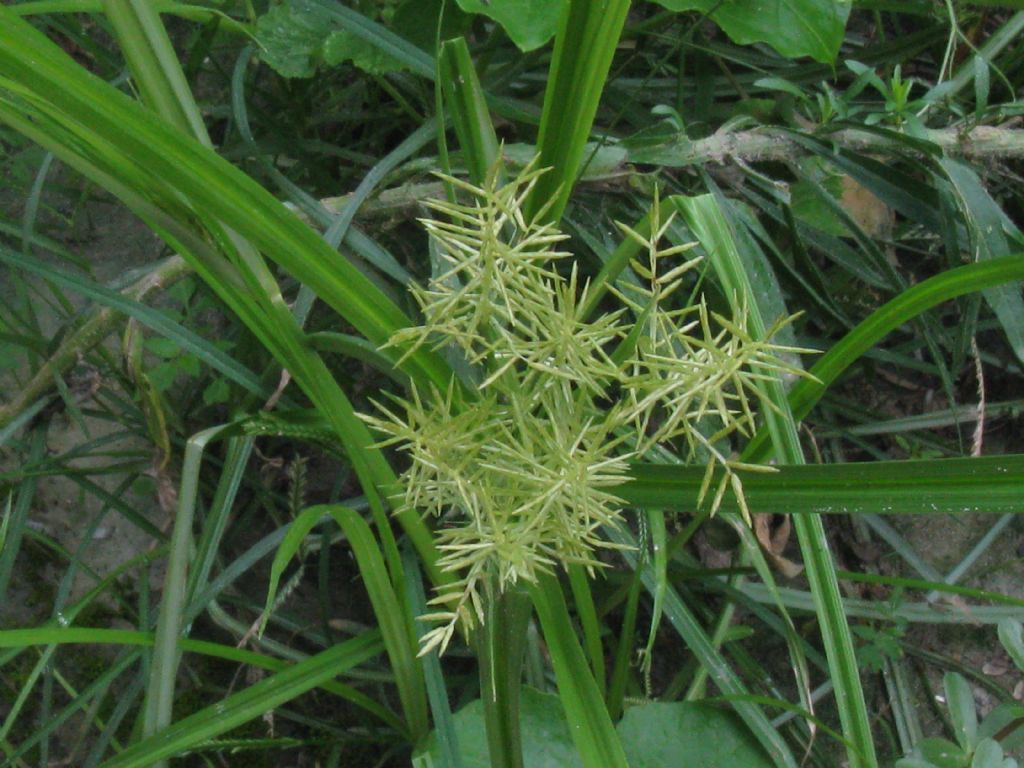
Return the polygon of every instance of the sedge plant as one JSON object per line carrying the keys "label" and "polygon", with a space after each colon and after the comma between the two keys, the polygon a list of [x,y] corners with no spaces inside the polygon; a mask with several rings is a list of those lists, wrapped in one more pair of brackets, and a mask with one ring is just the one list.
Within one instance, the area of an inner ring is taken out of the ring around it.
{"label": "sedge plant", "polygon": [[[282,670],[275,658],[274,676],[207,709],[172,722],[170,704],[181,651],[198,647],[187,635],[192,619],[163,619],[155,641],[171,651],[149,683],[147,699],[165,701],[147,720],[142,736],[107,764],[144,765],[182,753],[384,651],[391,655],[410,732],[422,733],[427,723],[413,674],[402,675],[412,632],[401,598],[406,576],[422,567],[437,586],[436,625],[421,647],[442,648],[459,629],[486,621],[484,638],[501,626],[501,607],[526,585],[542,625],[560,688],[567,713],[576,731],[596,734],[588,765],[618,765],[612,750],[604,749],[589,711],[571,709],[574,692],[587,693],[585,674],[561,674],[578,643],[560,589],[545,590],[559,567],[597,570],[625,535],[622,506],[690,506],[698,495],[711,507],[740,505],[801,513],[835,508],[858,512],[868,503],[915,512],[949,503],[948,479],[990,505],[996,481],[1002,481],[1004,503],[1017,507],[1010,473],[1019,471],[1020,457],[991,464],[981,459],[924,470],[882,466],[872,475],[857,466],[785,467],[779,473],[747,475],[730,451],[751,428],[752,413],[773,411],[756,393],[757,377],[787,371],[757,322],[751,292],[725,286],[736,316],[716,315],[700,298],[681,299],[697,264],[685,249],[660,248],[667,221],[623,231],[642,255],[631,264],[637,285],[623,284],[608,298],[599,277],[588,285],[559,249],[563,239],[553,227],[568,197],[629,2],[566,2],[537,145],[548,174],[531,169],[506,185],[495,174],[461,187],[464,202],[437,205],[440,220],[429,223],[438,260],[437,276],[415,294],[423,314],[421,327],[405,330],[408,318],[266,192],[203,145],[154,101],[151,108],[164,122],[86,74],[9,10],[0,9],[0,119],[39,142],[136,210],[178,250],[290,372],[351,458],[373,507],[379,543],[348,513],[340,517],[377,611],[382,640],[374,631]],[[378,490],[394,481],[390,467],[285,305],[275,279],[257,254],[277,262],[371,341],[389,340],[387,364],[402,358],[415,387],[368,419],[410,458],[398,521],[421,559],[402,564]],[[787,398],[799,418],[846,367],[887,333],[942,299],[1021,278],[1020,256],[969,265],[910,289],[835,346]],[[742,715],[745,691],[721,683],[728,673],[670,585],[663,585],[665,614]],[[811,572],[832,569],[818,519],[806,514],[801,544]],[[0,637],[12,647],[78,641],[77,628],[53,627]],[[869,731],[843,723],[853,765],[873,765]],[[834,675],[839,711],[865,709],[862,694]],[[652,467],[641,460],[665,445],[693,466]],[[90,642],[154,643],[146,631],[114,636],[91,630]],[[853,652],[824,631],[826,651],[857,673]],[[180,516],[181,538],[171,554],[187,564],[190,524]],[[439,516],[440,569],[423,513]],[[767,455],[769,429],[743,453],[749,462]],[[818,616],[846,622],[839,594]],[[457,379],[435,349],[463,359]],[[710,253],[714,230],[701,231],[686,223]],[[15,517],[30,491],[25,483],[14,502]],[[782,461],[795,464],[796,439]],[[979,481],[978,468],[988,466],[992,473]],[[384,618],[402,615],[390,631]],[[253,245],[240,248],[235,233]],[[481,671],[491,666],[480,652]]]}
{"label": "sedge plant", "polygon": [[619,547],[603,531],[621,526],[623,502],[614,489],[626,480],[629,463],[664,445],[689,462],[706,466],[698,497],[714,512],[730,488],[746,514],[738,468],[753,469],[731,457],[732,441],[753,434],[756,413],[763,405],[757,383],[764,375],[801,374],[782,354],[805,351],[772,343],[769,338],[789,319],[781,319],[763,340],[749,334],[743,311],[730,318],[710,310],[703,296],[681,301],[688,276],[703,260],[689,253],[696,243],[659,247],[674,216],[660,222],[657,203],[648,238],[623,225],[623,232],[642,246],[630,265],[638,280],[612,289],[608,308],[592,317],[587,314],[589,286],[561,246],[567,238],[539,214],[528,219],[523,206],[545,171],[531,164],[506,184],[496,163],[481,187],[447,176],[464,200],[428,202],[439,218],[424,219],[439,265],[428,283],[410,289],[422,313],[422,324],[395,332],[388,344],[409,354],[423,346],[453,352],[465,360],[463,378],[452,377],[446,389],[411,387],[408,397],[380,403],[366,421],[409,459],[397,507],[436,517],[440,566],[457,577],[430,602],[438,609],[428,617],[438,623],[423,639],[421,653],[445,650],[459,626],[468,632],[484,623],[488,605],[502,593],[566,566],[581,566],[592,573],[606,564],[601,552]]}

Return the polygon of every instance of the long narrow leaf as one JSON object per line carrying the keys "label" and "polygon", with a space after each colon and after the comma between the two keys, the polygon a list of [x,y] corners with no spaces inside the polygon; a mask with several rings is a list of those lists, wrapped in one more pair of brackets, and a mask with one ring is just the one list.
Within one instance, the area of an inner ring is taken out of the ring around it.
{"label": "long narrow leaf", "polygon": [[491,121],[485,97],[474,67],[465,39],[461,37],[442,43],[438,63],[440,75],[439,83],[443,93],[445,102],[455,128],[472,183],[479,185],[483,184],[498,155],[498,143],[494,127]]}
{"label": "long narrow leaf", "polygon": [[375,633],[367,633],[307,659],[269,677],[209,707],[205,708],[142,740],[102,764],[101,768],[142,768],[160,760],[176,755],[258,717],[372,657],[380,653],[380,637]]}
{"label": "long narrow leaf", "polygon": [[[797,516],[794,520],[808,579],[814,599],[844,734],[850,743],[847,753],[852,768],[872,768],[877,765],[869,720],[851,635],[843,609],[836,575],[821,517]],[[755,338],[764,338],[766,326],[726,221],[711,195],[694,198],[672,198],[686,223],[704,247],[736,311],[746,311],[750,330]],[[778,460],[782,463],[798,465],[804,463],[793,415],[780,380],[767,375],[761,385],[772,407],[765,409],[765,418]]]}
{"label": "long narrow leaf", "polygon": [[629,768],[626,758],[584,654],[575,635],[568,613],[561,587],[555,578],[548,576],[529,589],[549,650],[557,679],[559,694],[571,728],[574,742],[581,756],[584,768]]}
{"label": "long narrow leaf", "polygon": [[[967,512],[998,514],[1024,511],[1021,502],[1024,495],[1024,454],[973,458],[781,466],[770,472],[739,471],[748,505],[753,512],[805,515],[840,514],[956,514]],[[631,481],[616,488],[616,493],[632,506],[696,509],[705,468],[668,465],[635,464],[631,468]],[[723,509],[738,510],[735,500],[727,497],[723,500]]]}
{"label": "long narrow leaf", "polygon": [[[812,366],[809,372],[813,378],[802,379],[790,391],[788,398],[795,418],[800,419],[807,415],[828,388],[850,365],[887,335],[924,311],[945,301],[993,286],[1024,280],[1024,255],[1012,255],[958,267],[930,278],[910,288],[875,311],[838,342]],[[769,449],[769,436],[763,429],[749,443],[743,454],[743,461],[763,461]]]}
{"label": "long narrow leaf", "polygon": [[576,179],[611,64],[629,9],[629,0],[566,0],[560,19],[545,97],[537,145],[540,157],[539,166],[553,169],[541,178],[527,202],[527,219],[542,212],[548,221],[557,222],[561,217]]}

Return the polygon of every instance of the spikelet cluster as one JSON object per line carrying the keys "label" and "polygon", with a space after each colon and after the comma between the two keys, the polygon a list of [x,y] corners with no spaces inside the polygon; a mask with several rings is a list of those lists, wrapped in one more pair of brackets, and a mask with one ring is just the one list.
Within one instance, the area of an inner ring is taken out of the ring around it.
{"label": "spikelet cluster", "polygon": [[584,316],[589,288],[560,246],[567,237],[548,224],[524,219],[523,204],[541,172],[530,165],[511,181],[500,183],[497,167],[482,188],[448,177],[465,195],[466,202],[430,201],[438,217],[424,220],[441,264],[428,284],[411,289],[423,315],[423,325],[399,331],[389,343],[409,352],[424,345],[460,355],[469,364],[471,384],[453,381],[446,391],[412,389],[406,398],[393,398],[364,419],[409,459],[401,505],[440,518],[437,530],[444,568],[458,575],[456,582],[432,600],[437,625],[424,639],[422,652],[445,648],[459,625],[468,630],[482,622],[489,594],[568,564],[600,568],[599,550],[614,547],[602,535],[602,527],[619,525],[622,503],[613,490],[624,481],[628,463],[660,444],[690,460],[708,463],[702,498],[719,475],[710,505],[716,510],[729,486],[742,501],[742,489],[729,456],[730,437],[751,433],[758,404],[757,378],[790,368],[778,358],[784,348],[750,337],[743,317],[731,320],[710,312],[702,301],[673,309],[684,275],[701,261],[684,255],[693,244],[658,249],[670,223],[654,219],[650,238],[622,228],[642,245],[643,257],[630,264],[639,282],[614,291],[622,307],[593,317]]}

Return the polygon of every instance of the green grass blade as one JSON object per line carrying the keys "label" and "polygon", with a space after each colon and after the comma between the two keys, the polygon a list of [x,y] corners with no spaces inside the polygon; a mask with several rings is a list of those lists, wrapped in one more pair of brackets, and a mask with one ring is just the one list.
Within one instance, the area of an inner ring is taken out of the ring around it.
{"label": "green grass blade", "polygon": [[520,588],[510,587],[490,597],[485,607],[486,618],[473,638],[477,656],[484,720],[491,766],[495,768],[524,768],[520,723],[520,698],[524,655],[531,609],[529,596]]}
{"label": "green grass blade", "polygon": [[205,708],[142,740],[102,764],[100,768],[142,768],[154,762],[178,755],[208,739],[213,738],[258,717],[372,657],[380,652],[380,639],[376,633],[367,633],[293,665],[209,707]]}
{"label": "green grass blade", "polygon": [[[628,267],[631,260],[637,256],[642,246],[641,241],[651,236],[651,222],[653,210],[649,212],[631,228],[641,237],[623,237],[618,245],[603,263],[601,269],[589,285],[586,300],[581,309],[581,317],[590,317],[597,308],[608,289]],[[643,323],[637,323],[637,327],[641,327]]]}
{"label": "green grass blade", "polygon": [[[29,738],[23,740],[15,751],[11,752],[8,757],[12,764],[56,731],[78,712],[86,707],[93,697],[110,687],[114,680],[136,661],[137,654],[127,654],[119,658],[84,688],[74,692],[71,702],[60,712],[35,729]],[[50,646],[42,657],[50,664]]]}
{"label": "green grass blade", "polygon": [[[146,632],[82,627],[65,627],[54,625],[28,629],[0,630],[0,648],[19,649],[42,645],[51,646],[75,644],[134,646],[148,647],[154,644],[154,635]],[[185,638],[180,641],[181,649],[186,652],[276,672],[289,668],[291,664],[283,660],[230,645]],[[318,685],[320,689],[351,701],[362,707],[398,731],[405,732],[405,725],[386,708],[350,686],[332,681],[326,680]],[[378,652],[383,651],[383,645],[379,645]]]}
{"label": "green grass blade", "polygon": [[[927,279],[913,286],[875,311],[821,356],[809,371],[815,379],[802,379],[790,390],[789,401],[794,417],[800,419],[807,415],[831,384],[856,360],[892,331],[898,328],[926,310],[948,300],[991,287],[1011,282],[1024,280],[1024,256],[1013,255],[962,266]],[[743,454],[743,461],[762,462],[769,450],[769,436],[762,429],[749,443]]]}
{"label": "green grass blade", "polygon": [[183,617],[187,594],[187,574],[193,551],[191,531],[198,491],[200,466],[206,445],[221,435],[228,427],[221,425],[201,431],[188,440],[181,472],[181,485],[170,544],[166,576],[157,624],[143,719],[143,734],[149,736],[166,727],[171,721],[175,686],[180,652],[179,641],[184,626]]}
{"label": "green grass blade", "polygon": [[188,577],[188,607],[186,614],[190,613],[195,606],[195,597],[207,586],[224,534],[230,523],[232,509],[243,479],[244,473],[254,446],[254,438],[234,438],[227,441],[223,468],[219,476],[216,490],[203,521],[203,529],[198,541]]}
{"label": "green grass blade", "polygon": [[530,588],[530,594],[539,619],[555,671],[559,693],[584,768],[629,768],[625,755],[585,656],[576,637],[567,609],[561,587],[554,577],[546,576]]}
{"label": "green grass blade", "polygon": [[[38,478],[31,475],[20,483],[12,505],[10,498],[2,500],[6,508],[3,521],[3,535],[0,541],[0,603],[5,602],[7,589],[15,569],[15,563],[21,547],[22,540],[38,484]],[[37,429],[32,434],[29,455],[29,462],[39,461],[43,456],[45,451],[45,430]]]}
{"label": "green grass blade", "polygon": [[254,394],[269,396],[270,392],[260,381],[258,375],[197,334],[190,331],[161,312],[128,298],[121,293],[62,269],[49,266],[45,261],[0,247],[0,261],[30,273],[35,274],[54,284],[59,285],[135,319],[160,335],[172,340],[187,352]]}
{"label": "green grass blade", "polygon": [[[873,768],[877,763],[867,710],[851,635],[843,608],[836,575],[821,517],[801,515],[793,519],[803,556],[806,573],[814,599],[844,734],[851,744],[847,752],[852,768]],[[755,338],[763,338],[767,327],[747,277],[728,225],[712,196],[706,195],[695,198],[672,198],[684,221],[704,247],[735,311],[747,310],[750,331]],[[796,465],[804,463],[795,422],[780,380],[776,377],[767,377],[761,384],[766,397],[774,407],[765,409],[764,415],[773,443],[777,460],[781,463]]]}
{"label": "green grass blade", "polygon": [[604,697],[606,690],[606,676],[603,646],[601,636],[601,627],[586,571],[578,564],[569,564],[568,569],[569,582],[573,597],[573,604],[583,632],[584,647],[589,658],[592,673],[598,687]]}
{"label": "green grass blade", "polygon": [[[382,344],[397,328],[409,325],[406,316],[363,276],[296,217],[248,177],[198,143],[185,138],[137,104],[79,68],[59,48],[0,5],[0,117],[30,137],[52,148],[60,157],[123,199],[192,264],[293,376],[335,428],[371,500],[385,537],[389,536],[378,489],[392,486],[396,477],[322,360],[312,351],[264,266],[241,250],[235,263],[217,254],[210,242],[197,232],[197,222],[231,252],[235,244],[224,242],[224,227],[242,237],[261,252],[269,254],[351,322],[375,344]],[[398,516],[436,583],[446,579],[436,566],[437,556],[429,532],[420,517],[411,511]],[[408,371],[416,380],[446,386],[451,372],[438,355],[421,350],[408,356]],[[390,569],[399,571],[397,550],[385,540]]]}
{"label": "green grass blade", "polygon": [[327,505],[306,510],[311,514],[315,511],[331,515],[343,530],[354,554],[381,632],[395,678],[407,723],[414,741],[426,735],[429,728],[425,685],[421,668],[416,658],[418,647],[411,616],[403,596],[397,594],[377,541],[368,525],[354,510],[336,505]]}
{"label": "green grass blade", "polygon": [[[255,248],[271,257],[309,287],[373,342],[383,344],[396,329],[409,325],[408,318],[352,265],[345,261],[294,215],[241,171],[194,141],[189,141],[132,100],[78,67],[64,52],[8,10],[0,6],[0,72],[0,105],[6,104],[9,121],[21,112],[43,110],[51,119],[77,132],[74,146],[68,136],[56,152],[67,160],[69,153],[88,157],[103,141],[107,161],[114,164],[106,170],[123,176],[141,189],[158,183],[158,199],[165,204],[173,197],[187,200],[193,212],[201,212],[245,237]],[[422,382],[429,380],[441,387],[448,385],[448,368],[437,355],[416,352],[408,357],[409,367]],[[106,188],[111,178],[99,180]],[[46,127],[53,139],[55,128]],[[29,130],[23,121],[17,128]]]}
{"label": "green grass blade", "polygon": [[[1009,236],[1014,237],[1018,244],[1023,240],[1019,231],[985,189],[977,174],[963,163],[949,159],[941,159],[939,164],[955,190],[957,201],[966,223],[971,243],[971,252],[976,254],[976,261],[981,262],[1009,254],[1014,249],[1010,247]],[[1024,362],[1024,300],[1018,286],[1004,284],[983,289],[982,294],[1002,326],[1007,339],[1019,361]]]}
{"label": "green grass blade", "polygon": [[[436,737],[444,765],[453,768],[463,768],[454,722],[445,681],[438,654],[434,651],[420,658]],[[403,560],[407,581],[406,588],[408,601],[414,616],[421,616],[428,613],[427,601],[419,565],[412,550],[406,546],[403,550]],[[414,623],[418,643],[428,630],[426,623],[416,619]]]}
{"label": "green grass blade", "polygon": [[179,130],[198,139],[208,146],[211,145],[203,120],[181,68],[173,46],[160,19],[158,12],[148,0],[103,0],[103,8],[127,62],[132,71],[133,78],[143,100],[150,108]]}
{"label": "green grass blade", "polygon": [[[229,30],[235,34],[250,35],[248,26],[220,11],[213,8],[180,2],[176,0],[152,0],[150,4],[159,12],[179,17],[200,23],[207,23],[216,19],[222,29]],[[31,0],[11,6],[13,12],[22,16],[53,14],[100,13],[104,11],[102,0]]]}
{"label": "green grass blade", "polygon": [[[841,514],[956,514],[967,512],[994,514],[1021,512],[1021,479],[1024,475],[1024,453],[998,456],[928,460],[865,462],[825,465],[787,465],[770,472],[739,471],[748,504],[752,512],[804,515]],[[634,464],[630,469],[631,481],[617,487],[615,492],[632,506],[696,509],[704,468],[669,465]],[[725,510],[738,510],[735,500],[727,497],[722,501]]]}
{"label": "green grass blade", "polygon": [[[996,624],[1005,618],[1019,618],[1022,609],[1016,605],[953,605],[924,602],[901,602],[895,605],[868,599],[844,598],[842,604],[847,616],[875,621],[962,625],[966,621],[977,624]],[[748,582],[742,586],[742,591],[751,598],[760,602],[775,605],[780,599],[789,609],[812,613],[816,612],[814,596],[806,591],[782,587],[777,589],[778,594],[770,594],[762,585]]]}
{"label": "green grass blade", "polygon": [[664,599],[669,586],[668,575],[667,537],[664,510],[660,508],[647,508],[643,513],[646,517],[647,537],[650,541],[651,553],[650,561],[647,565],[653,574],[654,588],[651,594],[653,598],[652,612],[646,645],[641,651],[642,656],[641,667],[649,676],[652,666],[654,647],[664,610]]}
{"label": "green grass blade", "polygon": [[640,569],[634,567],[615,653],[613,667],[608,687],[607,706],[612,719],[618,720],[622,714],[627,683],[633,660],[633,651],[639,601],[642,585]]}
{"label": "green grass blade", "polygon": [[482,185],[498,156],[498,141],[483,91],[464,38],[460,37],[442,43],[438,62],[440,87],[457,136],[472,183]]}
{"label": "green grass blade", "polygon": [[560,219],[579,172],[584,151],[630,4],[628,0],[568,0],[564,5],[559,24],[546,90],[537,145],[540,167],[553,169],[540,178],[526,205],[526,220],[543,213],[545,220],[556,222]]}
{"label": "green grass blade", "polygon": [[[771,724],[761,709],[756,704],[742,700],[749,692],[732,667],[713,644],[698,620],[682,600],[676,590],[669,585],[664,592],[664,614],[702,666],[723,694],[740,697],[734,704],[735,710],[777,765],[781,768],[796,768],[798,764],[782,736]],[[647,589],[653,594],[658,587],[657,576],[649,564],[639,565],[633,537],[624,530],[608,531],[612,540],[630,547],[621,553],[631,567],[638,570]]]}

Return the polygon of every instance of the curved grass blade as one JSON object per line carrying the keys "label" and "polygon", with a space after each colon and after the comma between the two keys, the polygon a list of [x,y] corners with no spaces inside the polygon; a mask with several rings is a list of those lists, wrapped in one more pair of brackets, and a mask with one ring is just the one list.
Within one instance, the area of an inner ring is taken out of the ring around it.
{"label": "curved grass blade", "polygon": [[[990,287],[1024,279],[1024,255],[1012,255],[958,267],[925,280],[910,288],[875,311],[821,356],[809,371],[813,379],[803,379],[795,384],[787,397],[795,419],[800,419],[807,415],[828,388],[851,364],[888,334],[926,310],[948,300]],[[770,444],[766,430],[762,429],[749,443],[742,455],[742,461],[759,462],[767,456]]]}
{"label": "curved grass blade", "polygon": [[[66,54],[6,8],[0,7],[0,103],[0,118],[15,123],[19,115],[31,113],[54,122],[33,131],[21,120],[16,127],[36,138],[57,138],[57,124],[75,132],[74,141],[66,134],[55,151],[67,159],[69,155],[99,160],[98,149],[107,165],[107,177],[97,180],[117,193],[116,178],[129,179],[136,190],[148,189],[165,206],[173,199],[188,201],[193,217],[199,211],[241,235],[312,289],[373,342],[383,345],[396,329],[410,325],[407,317],[353,266],[336,254],[321,238],[244,173],[196,142],[185,140],[164,122],[121,93],[79,68]],[[408,356],[409,368],[439,386],[447,386],[448,368],[438,356],[418,351]]]}
{"label": "curved grass blade", "polygon": [[409,730],[415,742],[425,736],[429,728],[425,685],[421,667],[416,659],[417,643],[411,615],[403,594],[398,593],[380,550],[380,546],[367,523],[354,510],[338,505],[326,505],[314,510],[331,515],[342,529],[355,555],[359,570],[371,601],[392,667]]}
{"label": "curved grass blade", "polygon": [[142,768],[156,761],[179,755],[206,740],[218,736],[267,712],[332,679],[347,670],[378,654],[382,650],[378,633],[366,633],[287,668],[209,707],[203,709],[138,742],[114,757],[102,763],[101,768]]}
{"label": "curved grass blade", "polygon": [[175,685],[180,651],[179,642],[184,626],[183,617],[187,592],[187,576],[193,548],[191,536],[192,522],[198,493],[200,464],[207,444],[229,429],[229,425],[220,425],[198,432],[187,443],[181,474],[181,485],[169,549],[167,570],[156,628],[154,647],[144,709],[143,734],[149,736],[171,723]]}
{"label": "curved grass blade", "polygon": [[[403,313],[353,267],[255,182],[196,142],[187,140],[131,100],[74,65],[60,49],[0,5],[0,118],[37,142],[51,148],[66,161],[121,198],[177,250],[182,253],[279,360],[334,425],[375,509],[383,536],[390,536],[378,489],[390,487],[397,479],[322,360],[310,349],[265,266],[251,249],[237,251],[229,233],[237,233],[262,252],[268,253],[350,321],[374,343],[381,344],[398,328],[409,324]],[[423,522],[415,513],[398,516],[436,582],[447,580],[436,566],[437,552]],[[407,357],[409,372],[421,382],[434,381],[447,384],[451,371],[439,356],[420,350]],[[395,573],[401,571],[396,548],[385,541],[389,565]],[[222,255],[236,252],[233,260]]]}
{"label": "curved grass blade", "polygon": [[[69,644],[114,645],[150,647],[154,642],[154,635],[146,632],[82,627],[65,627],[53,625],[38,628],[11,630],[0,630],[0,648],[17,649],[43,645],[54,646]],[[180,641],[182,651],[277,672],[293,666],[289,662],[252,651],[218,643],[185,638]],[[351,686],[326,680],[318,685],[320,689],[351,701],[360,706],[400,732],[405,733],[405,725],[387,709]],[[378,653],[383,651],[382,643],[378,648]]]}
{"label": "curved grass blade", "polygon": [[307,508],[292,522],[275,555],[271,568],[267,599],[260,625],[261,636],[272,608],[281,575],[309,532],[325,517],[331,517],[345,533],[354,553],[377,619],[392,666],[411,734],[416,741],[427,733],[426,693],[421,670],[416,660],[416,638],[412,635],[408,612],[394,592],[378,545],[369,527],[354,510],[340,505],[321,505]]}

